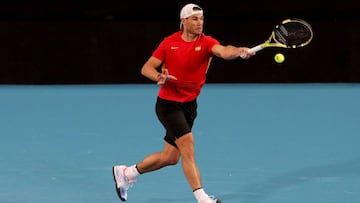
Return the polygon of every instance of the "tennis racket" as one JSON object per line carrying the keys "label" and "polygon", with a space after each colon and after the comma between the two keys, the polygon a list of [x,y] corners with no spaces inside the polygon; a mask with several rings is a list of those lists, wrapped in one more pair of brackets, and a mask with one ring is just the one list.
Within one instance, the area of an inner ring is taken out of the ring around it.
{"label": "tennis racket", "polygon": [[313,37],[313,32],[311,27],[306,21],[299,19],[285,19],[280,24],[276,25],[270,36],[268,40],[261,44],[249,49],[249,52],[255,53],[265,48],[269,47],[292,48],[296,48],[303,47],[309,44]]}

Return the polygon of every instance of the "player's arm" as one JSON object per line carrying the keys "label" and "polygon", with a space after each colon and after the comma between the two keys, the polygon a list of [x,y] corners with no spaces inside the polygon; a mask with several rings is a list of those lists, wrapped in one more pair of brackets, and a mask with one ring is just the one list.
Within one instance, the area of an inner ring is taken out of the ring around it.
{"label": "player's arm", "polygon": [[245,47],[237,47],[230,45],[224,46],[220,44],[217,44],[213,46],[212,51],[215,56],[228,60],[234,59],[240,57],[247,59],[248,58],[254,55],[254,53],[248,52],[249,48]]}
{"label": "player's arm", "polygon": [[159,77],[159,73],[160,74],[157,69],[161,64],[162,62],[158,59],[152,56],[151,56],[143,66],[141,70],[141,74],[149,79],[154,81],[158,81]]}
{"label": "player's arm", "polygon": [[161,85],[165,83],[168,80],[176,80],[176,77],[169,75],[166,69],[161,73],[159,73],[157,69],[162,63],[163,62],[155,57],[151,56],[148,60],[143,66],[141,70],[141,74],[149,79],[157,82],[157,84]]}

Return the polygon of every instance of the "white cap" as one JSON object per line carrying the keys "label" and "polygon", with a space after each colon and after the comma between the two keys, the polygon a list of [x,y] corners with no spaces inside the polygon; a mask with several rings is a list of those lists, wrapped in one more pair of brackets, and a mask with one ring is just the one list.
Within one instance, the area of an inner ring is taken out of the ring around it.
{"label": "white cap", "polygon": [[[185,5],[181,10],[180,15],[180,19],[185,18],[187,18],[195,14],[203,14],[203,11],[201,7],[195,4],[190,3],[190,4]],[[182,23],[180,23],[180,30],[182,27]],[[197,8],[195,11],[194,8]]]}

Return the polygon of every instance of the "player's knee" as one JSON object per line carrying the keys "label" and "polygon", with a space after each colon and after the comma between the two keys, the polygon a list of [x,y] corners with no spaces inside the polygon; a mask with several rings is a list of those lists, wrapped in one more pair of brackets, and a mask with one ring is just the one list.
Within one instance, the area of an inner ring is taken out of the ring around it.
{"label": "player's knee", "polygon": [[168,157],[164,160],[165,164],[166,165],[176,165],[179,161],[179,157]]}
{"label": "player's knee", "polygon": [[168,165],[176,165],[179,161],[179,159],[177,158],[173,158],[168,160]]}

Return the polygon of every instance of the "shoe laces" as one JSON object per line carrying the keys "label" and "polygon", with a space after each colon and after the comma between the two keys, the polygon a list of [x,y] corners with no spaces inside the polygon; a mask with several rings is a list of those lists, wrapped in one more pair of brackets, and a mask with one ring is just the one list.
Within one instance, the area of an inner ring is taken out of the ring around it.
{"label": "shoe laces", "polygon": [[125,172],[127,168],[126,166],[123,171],[123,176],[125,179],[125,180],[128,184],[127,189],[130,187],[134,186],[132,185],[138,180],[134,179],[131,179],[127,177]]}

